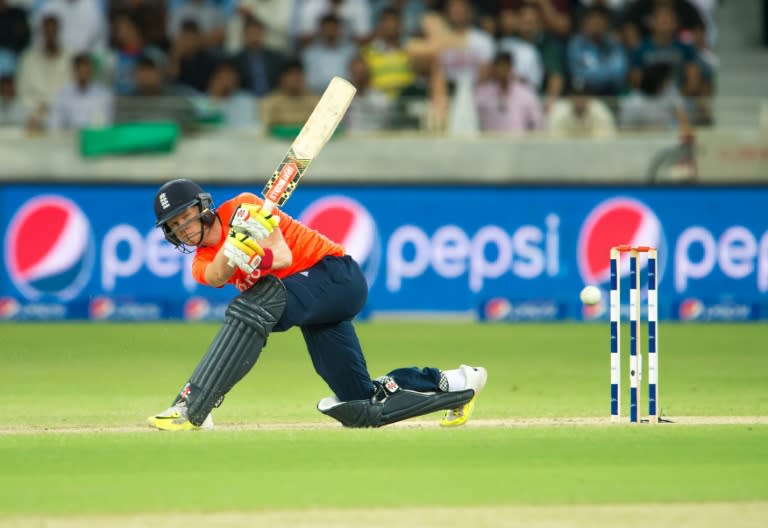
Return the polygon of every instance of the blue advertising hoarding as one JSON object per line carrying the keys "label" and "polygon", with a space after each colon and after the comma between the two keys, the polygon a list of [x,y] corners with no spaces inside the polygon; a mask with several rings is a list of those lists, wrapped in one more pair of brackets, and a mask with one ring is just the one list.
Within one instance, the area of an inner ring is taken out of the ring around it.
{"label": "blue advertising hoarding", "polygon": [[[287,204],[284,211],[342,243],[361,264],[370,284],[368,311],[466,313],[492,320],[600,319],[606,316],[605,304],[583,308],[577,295],[586,283],[608,290],[610,246],[621,243],[659,247],[660,263],[659,309],[661,318],[692,320],[739,320],[768,318],[768,220],[764,208],[768,201],[768,188],[560,188],[412,186],[320,187],[303,186]],[[146,320],[166,318],[219,319],[236,290],[231,287],[216,289],[196,285],[189,272],[192,256],[176,252],[153,226],[152,199],[157,187],[117,185],[12,185],[0,186],[3,251],[3,267],[0,273],[0,319],[48,319],[71,318]],[[248,188],[210,185],[215,202],[223,201]],[[628,262],[622,262],[623,276],[627,277]]]}

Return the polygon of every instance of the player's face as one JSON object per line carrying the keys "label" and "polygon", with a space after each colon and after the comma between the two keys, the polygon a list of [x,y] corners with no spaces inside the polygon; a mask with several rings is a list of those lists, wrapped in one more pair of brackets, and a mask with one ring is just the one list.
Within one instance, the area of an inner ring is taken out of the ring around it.
{"label": "player's face", "polygon": [[179,239],[184,244],[188,246],[196,246],[200,244],[204,237],[203,225],[200,219],[200,211],[198,205],[194,205],[189,207],[184,211],[169,220],[167,224],[170,229]]}

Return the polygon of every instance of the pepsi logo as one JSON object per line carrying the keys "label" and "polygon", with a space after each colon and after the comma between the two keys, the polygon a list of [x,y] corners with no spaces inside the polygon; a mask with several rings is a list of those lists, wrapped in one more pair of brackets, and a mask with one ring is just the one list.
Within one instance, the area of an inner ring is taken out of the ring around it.
{"label": "pepsi logo", "polygon": [[48,296],[64,302],[76,297],[88,282],[94,262],[94,249],[89,222],[80,208],[68,199],[54,195],[40,195],[24,203],[11,218],[5,239],[4,254],[6,268],[13,284],[27,299],[36,300]]}
{"label": "pepsi logo", "polygon": [[115,313],[115,304],[110,298],[104,297],[94,297],[89,304],[89,318],[93,320],[103,320],[107,319]]}
{"label": "pepsi logo", "polygon": [[679,313],[678,314],[680,320],[687,321],[697,320],[701,317],[704,311],[704,304],[699,300],[695,298],[688,298],[681,302],[678,309]]}
{"label": "pepsi logo", "polygon": [[14,298],[10,297],[0,297],[0,320],[6,320],[11,319],[17,315],[20,311],[21,307],[19,303]]}
{"label": "pepsi logo", "polygon": [[500,321],[505,319],[510,315],[512,308],[511,303],[506,298],[500,297],[488,299],[484,306],[482,314],[483,319],[487,321]]}
{"label": "pepsi logo", "polygon": [[365,275],[369,286],[375,281],[381,256],[381,246],[376,224],[368,210],[358,202],[347,197],[335,195],[323,198],[312,203],[303,211],[299,219],[302,223],[326,236],[331,240],[342,245],[345,249],[346,253],[356,260],[361,267]]}
{"label": "pepsi logo", "polygon": [[210,308],[210,304],[205,298],[199,297],[193,297],[188,299],[184,305],[183,310],[184,319],[192,321],[199,321],[205,319],[209,314],[211,310]]}
{"label": "pepsi logo", "polygon": [[[590,212],[581,228],[577,245],[579,270],[585,284],[604,284],[610,280],[610,249],[616,245],[649,246],[659,248],[659,276],[662,276],[662,258],[665,243],[660,220],[648,206],[637,200],[626,197],[617,197],[601,202]],[[626,277],[629,271],[629,254],[623,254],[621,260],[621,277]],[[641,267],[647,265],[645,259],[640,258]]]}

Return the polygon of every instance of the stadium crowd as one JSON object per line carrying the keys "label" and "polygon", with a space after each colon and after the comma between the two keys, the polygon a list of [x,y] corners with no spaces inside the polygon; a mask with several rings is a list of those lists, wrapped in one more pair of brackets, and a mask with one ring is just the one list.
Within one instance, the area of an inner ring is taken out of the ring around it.
{"label": "stadium crowd", "polygon": [[141,120],[173,119],[190,128],[205,122],[225,127],[260,127],[269,133],[292,135],[305,120],[329,80],[336,75],[349,79],[359,90],[344,124],[348,131],[420,128],[445,129],[459,101],[469,101],[479,130],[508,133],[542,130],[557,136],[607,136],[619,129],[669,129],[712,124],[709,101],[715,86],[717,32],[712,20],[716,0],[285,0],[0,0],[0,126],[25,127],[30,133],[96,127]]}

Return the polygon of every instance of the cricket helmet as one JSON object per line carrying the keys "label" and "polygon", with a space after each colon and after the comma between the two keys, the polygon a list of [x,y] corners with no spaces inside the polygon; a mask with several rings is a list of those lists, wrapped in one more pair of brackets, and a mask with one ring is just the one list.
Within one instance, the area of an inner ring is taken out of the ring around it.
{"label": "cricket helmet", "polygon": [[212,225],[216,217],[211,194],[206,192],[196,183],[188,179],[174,179],[161,186],[154,199],[154,208],[156,219],[156,227],[160,227],[163,231],[165,238],[177,248],[184,245],[173,231],[168,227],[167,222],[191,206],[197,205],[200,211],[199,218],[205,227]]}

